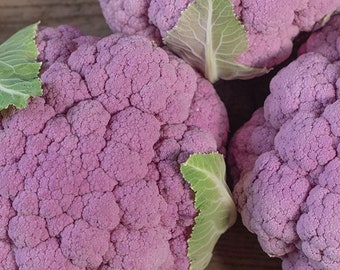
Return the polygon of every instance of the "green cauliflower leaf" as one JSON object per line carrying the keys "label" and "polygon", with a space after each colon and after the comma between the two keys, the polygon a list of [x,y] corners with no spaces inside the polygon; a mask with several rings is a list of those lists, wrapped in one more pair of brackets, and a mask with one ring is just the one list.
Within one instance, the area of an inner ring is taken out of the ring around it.
{"label": "green cauliflower leaf", "polygon": [[195,193],[195,200],[194,204],[198,214],[195,219],[195,224],[188,242],[188,256],[190,260],[190,270],[197,270],[204,269],[209,263],[211,259],[213,250],[220,236],[235,223],[237,215],[236,208],[229,189],[226,183],[226,168],[224,158],[220,153],[210,153],[208,154],[194,154],[190,156],[186,162],[182,163],[180,168],[183,178],[190,184],[191,188]]}
{"label": "green cauliflower leaf", "polygon": [[188,5],[187,9],[183,11],[179,20],[175,27],[168,31],[167,35],[164,39],[164,43],[174,52],[202,73],[209,81],[213,83],[220,79],[230,80],[233,79],[248,79],[262,75],[269,71],[265,68],[255,68],[244,65],[236,61],[236,58],[248,49],[248,42],[245,30],[243,26],[236,17],[230,0],[197,0]]}
{"label": "green cauliflower leaf", "polygon": [[28,98],[32,96],[38,96],[42,94],[41,81],[38,76],[41,65],[41,63],[37,62],[38,50],[35,41],[38,23],[35,23],[20,30],[3,43],[0,46],[0,110],[6,109],[9,105],[13,105],[18,108],[22,108],[26,107]]}

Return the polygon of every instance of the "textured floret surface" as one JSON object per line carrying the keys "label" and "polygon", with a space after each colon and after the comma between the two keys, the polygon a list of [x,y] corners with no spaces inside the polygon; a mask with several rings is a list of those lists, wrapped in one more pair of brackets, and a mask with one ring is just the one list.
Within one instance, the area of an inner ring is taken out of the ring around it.
{"label": "textured floret surface", "polygon": [[[293,39],[297,36],[300,31],[310,31],[323,21],[323,19],[337,10],[340,11],[340,4],[338,0],[285,0],[281,1],[271,0],[262,1],[258,0],[230,0],[234,7],[234,12],[237,17],[243,26],[247,34],[249,50],[240,55],[237,60],[243,64],[254,67],[265,67],[270,68],[282,62],[290,56],[293,46]],[[111,30],[131,34],[138,34],[150,37],[160,43],[162,38],[166,37],[168,31],[175,27],[184,10],[196,0],[99,0],[105,18]],[[190,24],[186,27],[190,28]]]}
{"label": "textured floret surface", "polygon": [[69,26],[60,26],[56,28],[41,28],[38,34],[39,60],[43,62],[41,76],[44,93],[42,97],[32,98],[27,108],[20,110],[10,108],[0,113],[0,270],[63,269],[67,270],[94,269],[188,269],[187,243],[196,214],[193,204],[193,194],[179,172],[179,165],[192,153],[217,151],[224,152],[228,129],[228,119],[226,110],[210,83],[201,77],[188,65],[172,54],[156,46],[146,37],[114,34],[104,38],[85,36],[76,29]]}
{"label": "textured floret surface", "polygon": [[256,111],[251,118],[236,134],[232,140],[228,159],[233,178],[236,184],[233,193],[244,223],[250,231],[256,233],[263,250],[269,254],[283,259],[283,269],[296,270],[319,270],[324,269],[335,270],[340,268],[340,184],[339,180],[340,164],[340,31],[340,17],[335,15],[327,25],[312,35],[299,51],[300,56],[277,74],[270,83],[270,94],[265,101],[264,106]]}

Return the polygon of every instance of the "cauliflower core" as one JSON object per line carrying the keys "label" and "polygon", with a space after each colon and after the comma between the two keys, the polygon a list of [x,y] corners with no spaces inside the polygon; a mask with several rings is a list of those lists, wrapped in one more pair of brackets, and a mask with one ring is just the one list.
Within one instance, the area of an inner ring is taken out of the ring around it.
{"label": "cauliflower core", "polygon": [[8,270],[85,269],[188,269],[187,242],[196,213],[190,188],[179,173],[179,163],[184,162],[190,153],[199,152],[223,151],[228,131],[228,120],[225,108],[211,85],[180,59],[160,48],[147,39],[139,36],[112,35],[102,39],[82,35],[77,29],[67,26],[55,28],[42,28],[37,38],[42,66],[41,76],[44,92],[44,96],[31,99],[28,107],[22,110],[9,109],[0,113],[0,269]]}
{"label": "cauliflower core", "polygon": [[256,233],[263,249],[269,254],[283,258],[283,269],[296,270],[340,270],[340,183],[339,179],[340,163],[340,16],[336,16],[321,30],[314,33],[300,51],[301,55],[272,79],[270,87],[271,93],[266,100],[263,108],[258,109],[251,118],[236,134],[230,144],[229,163],[236,185],[233,193],[244,223],[250,231]]}
{"label": "cauliflower core", "polygon": [[[284,0],[282,1],[270,0],[263,1],[259,0],[229,0],[234,6],[235,13],[243,25],[247,33],[249,49],[240,56],[237,60],[243,64],[254,67],[265,67],[270,68],[282,62],[290,56],[293,46],[292,39],[297,36],[300,31],[311,31],[316,24],[327,16],[340,9],[340,4],[338,0]],[[166,37],[168,31],[172,29],[177,23],[183,10],[196,0],[99,0],[104,15],[108,24],[112,30],[131,34],[135,33],[149,37],[156,40],[161,44],[161,38]]]}

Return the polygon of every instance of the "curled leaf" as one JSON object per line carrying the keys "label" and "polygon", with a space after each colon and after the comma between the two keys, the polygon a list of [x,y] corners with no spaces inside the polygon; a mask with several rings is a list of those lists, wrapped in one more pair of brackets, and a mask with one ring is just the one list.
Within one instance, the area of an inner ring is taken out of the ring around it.
{"label": "curled leaf", "polygon": [[211,259],[213,250],[220,236],[230,227],[235,223],[237,214],[235,205],[231,196],[231,193],[225,181],[226,172],[226,168],[223,156],[218,153],[211,153],[207,154],[194,154],[189,157],[187,161],[181,164],[181,172],[184,179],[190,184],[191,188],[195,193],[195,207],[199,213],[195,220],[195,224],[193,228],[192,233],[188,241],[188,256],[191,262],[190,267],[191,270],[198,270],[203,269],[207,266]]}

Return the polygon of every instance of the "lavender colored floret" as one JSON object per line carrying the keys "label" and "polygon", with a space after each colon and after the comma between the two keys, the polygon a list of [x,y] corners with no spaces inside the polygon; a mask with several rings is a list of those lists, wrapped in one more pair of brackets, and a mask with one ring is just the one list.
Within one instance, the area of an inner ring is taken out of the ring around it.
{"label": "lavender colored floret", "polygon": [[179,58],[153,44],[150,40],[140,36],[126,36],[117,34],[102,38],[83,36],[75,27],[61,26],[57,28],[42,28],[38,34],[39,60],[43,62],[41,76],[44,93],[42,97],[31,98],[27,108],[20,110],[10,108],[0,113],[0,269],[13,270],[50,269],[54,270],[107,269],[188,269],[187,242],[196,215],[191,190],[179,173],[179,166],[191,153],[198,152],[224,151],[228,130],[228,119],[226,109],[210,84]]}
{"label": "lavender colored floret", "polygon": [[[310,31],[317,25],[327,16],[340,9],[340,4],[338,0],[286,0],[282,1],[270,0],[263,1],[259,0],[230,0],[234,7],[234,12],[244,27],[247,34],[249,49],[237,58],[240,63],[254,67],[265,67],[270,68],[282,62],[289,57],[292,51],[293,41],[300,31]],[[167,36],[167,31],[171,30],[177,23],[181,16],[181,12],[187,8],[189,4],[196,0],[99,0],[105,18],[111,30],[131,34],[139,34],[148,37],[161,43],[161,39]]]}
{"label": "lavender colored floret", "polygon": [[236,184],[233,193],[244,224],[251,232],[256,233],[264,251],[283,260],[283,270],[319,270],[324,269],[333,270],[340,269],[340,184],[339,180],[340,164],[340,45],[340,16],[335,16],[325,27],[313,33],[300,50],[300,56],[277,74],[272,80],[270,86],[271,93],[265,101],[264,107],[257,110],[249,121],[237,132],[230,145],[229,164]]}

